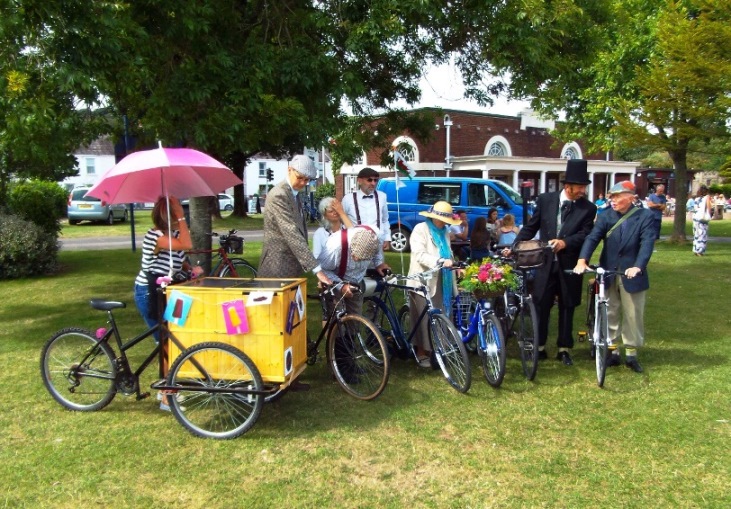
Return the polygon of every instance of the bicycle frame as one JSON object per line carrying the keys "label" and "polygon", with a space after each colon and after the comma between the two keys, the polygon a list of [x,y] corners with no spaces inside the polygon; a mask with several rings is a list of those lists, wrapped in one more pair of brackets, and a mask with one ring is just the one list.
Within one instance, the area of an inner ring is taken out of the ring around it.
{"label": "bicycle frame", "polygon": [[[598,266],[595,270],[597,277],[597,283],[598,291],[595,297],[595,311],[593,329],[593,342],[596,344],[600,337],[601,333],[599,329],[600,325],[600,321],[596,319],[599,315],[602,306],[608,310],[608,299],[605,293],[605,279],[608,272],[604,269]],[[607,334],[607,345],[609,349],[613,346],[612,340]]]}
{"label": "bicycle frame", "polygon": [[[398,278],[404,276],[394,276],[390,281],[385,279],[379,280],[377,288],[380,290],[379,294],[365,298],[376,304],[385,315],[391,327],[391,333],[399,349],[403,351],[411,351],[413,357],[416,359],[416,353],[411,347],[412,341],[416,335],[418,328],[422,321],[427,315],[430,317],[436,314],[442,314],[442,310],[434,307],[431,298],[423,280],[418,288],[396,282]],[[393,290],[416,291],[422,295],[426,300],[427,304],[420,314],[415,324],[412,324],[412,330],[407,338],[395,313],[395,305],[391,291]],[[385,301],[383,297],[385,293]]]}

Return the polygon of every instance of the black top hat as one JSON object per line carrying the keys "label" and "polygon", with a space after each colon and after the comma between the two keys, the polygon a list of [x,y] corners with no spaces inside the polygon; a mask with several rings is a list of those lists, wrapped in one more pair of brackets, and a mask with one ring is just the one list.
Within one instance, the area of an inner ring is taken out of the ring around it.
{"label": "black top hat", "polygon": [[562,182],[568,184],[587,185],[591,183],[591,181],[588,177],[587,165],[587,161],[582,159],[569,159],[567,163],[565,175]]}

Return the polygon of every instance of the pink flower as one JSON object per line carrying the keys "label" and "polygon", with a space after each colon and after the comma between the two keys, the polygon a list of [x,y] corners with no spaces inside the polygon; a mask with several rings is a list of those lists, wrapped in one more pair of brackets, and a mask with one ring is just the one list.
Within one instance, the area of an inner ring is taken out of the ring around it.
{"label": "pink flower", "polygon": [[488,277],[488,274],[485,272],[480,271],[477,277],[479,281],[483,283],[487,281]]}

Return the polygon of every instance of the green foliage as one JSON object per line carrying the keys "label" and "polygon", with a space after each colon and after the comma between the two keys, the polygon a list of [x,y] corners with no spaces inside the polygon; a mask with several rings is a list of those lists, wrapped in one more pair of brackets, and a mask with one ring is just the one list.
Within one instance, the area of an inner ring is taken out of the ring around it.
{"label": "green foliage", "polygon": [[336,193],[335,184],[328,182],[317,187],[314,194],[315,199],[319,204],[319,201],[326,197],[335,197]]}
{"label": "green foliage", "polygon": [[36,275],[48,274],[56,271],[57,265],[58,244],[56,236],[38,225],[14,215],[8,215],[0,213],[0,280],[20,278]]}
{"label": "green foliage", "polygon": [[66,215],[67,205],[67,192],[56,183],[34,180],[17,183],[13,185],[10,190],[8,204],[11,212],[38,225],[50,234],[56,236],[61,228],[59,220]]}
{"label": "green foliage", "polygon": [[728,199],[731,195],[731,184],[713,184],[709,186],[709,192],[712,194],[717,194],[719,193],[724,195]]}

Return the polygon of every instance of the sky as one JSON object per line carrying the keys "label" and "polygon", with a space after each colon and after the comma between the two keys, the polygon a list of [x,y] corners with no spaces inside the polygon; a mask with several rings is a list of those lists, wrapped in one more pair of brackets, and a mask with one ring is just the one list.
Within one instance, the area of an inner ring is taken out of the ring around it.
{"label": "sky", "polygon": [[493,106],[489,107],[479,106],[476,102],[463,98],[464,88],[459,70],[454,65],[446,64],[445,65],[430,67],[421,81],[422,99],[413,107],[439,107],[447,109],[454,109],[467,111],[486,112],[505,115],[517,116],[520,111],[529,107],[529,103],[522,101],[509,101],[502,97],[498,98]]}

